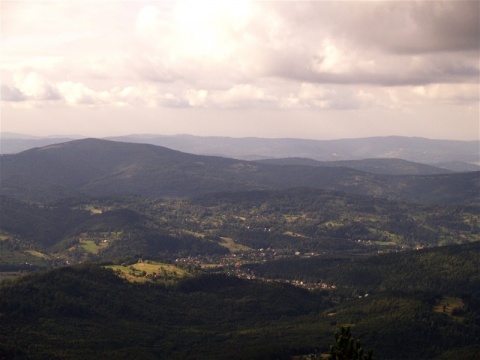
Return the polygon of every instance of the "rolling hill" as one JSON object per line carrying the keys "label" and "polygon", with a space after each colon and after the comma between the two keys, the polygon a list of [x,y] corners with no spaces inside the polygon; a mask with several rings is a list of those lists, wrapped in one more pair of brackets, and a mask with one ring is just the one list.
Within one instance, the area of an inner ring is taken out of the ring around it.
{"label": "rolling hill", "polygon": [[185,279],[170,288],[158,284],[136,285],[117,277],[113,271],[91,264],[61,268],[20,278],[15,282],[0,283],[0,359],[84,359],[88,358],[143,359],[290,359],[295,355],[326,352],[334,340],[333,333],[340,325],[348,323],[367,349],[373,348],[377,359],[440,359],[478,359],[480,326],[478,262],[480,251],[478,243],[428,250],[349,259],[335,258],[321,258],[308,260],[301,263],[297,260],[257,267],[258,273],[273,272],[282,275],[286,268],[305,279],[309,277],[337,282],[336,290],[311,292],[278,282],[248,281],[216,274],[205,274]]}
{"label": "rolling hill", "polygon": [[[416,162],[433,165],[454,171],[480,171],[480,141],[461,141],[403,137],[398,136],[327,140],[287,139],[209,137],[186,135],[175,135],[171,136],[146,134],[144,135],[130,135],[104,138],[108,140],[124,142],[151,144],[198,155],[206,155],[221,156],[246,160],[301,157],[322,161],[357,160],[376,158],[396,158]],[[43,138],[2,132],[0,136],[0,153],[5,154],[17,153],[33,148],[80,138],[80,136],[56,137],[47,137]]]}
{"label": "rolling hill", "polygon": [[1,156],[0,194],[21,199],[40,200],[49,200],[68,197],[122,195],[165,196],[187,196],[220,191],[271,189],[280,189],[299,186],[358,193],[414,202],[471,204],[479,203],[479,172],[418,176],[395,176],[377,175],[342,167],[318,167],[294,165],[280,166],[219,157],[194,155],[152,145],[116,142],[96,139],[82,139],[29,150],[21,153]]}
{"label": "rolling hill", "polygon": [[[305,159],[279,160],[276,164],[186,153],[159,146],[94,139],[81,139],[1,156],[0,189],[0,264],[6,272],[62,267],[0,283],[0,358],[24,359],[84,358],[221,359],[290,359],[295,355],[327,352],[337,326],[350,323],[367,348],[372,346],[378,359],[423,358],[476,358],[479,350],[479,221],[478,216],[480,172],[448,173],[397,159],[382,159],[324,164]],[[166,270],[149,261],[153,258],[192,270],[191,277],[163,283],[131,284],[121,277],[139,261],[170,277]],[[290,285],[313,281],[317,287],[313,292]],[[397,252],[401,249],[463,243],[455,246]],[[256,276],[248,281],[235,278],[240,273]],[[406,170],[418,175],[404,175]]]}
{"label": "rolling hill", "polygon": [[446,169],[424,164],[409,161],[400,159],[386,158],[355,160],[329,161],[320,161],[304,158],[286,158],[284,159],[272,159],[260,160],[257,162],[278,165],[306,165],[313,166],[336,167],[344,167],[375,174],[392,175],[432,175],[449,173],[453,172]]}
{"label": "rolling hill", "polygon": [[148,143],[190,153],[206,155],[216,155],[249,160],[272,158],[300,157],[323,161],[352,160],[358,160],[370,158],[396,158],[428,164],[451,161],[459,161],[469,163],[480,163],[479,153],[480,145],[479,141],[463,141],[428,139],[424,138],[395,136],[328,140],[292,139],[241,138],[217,137],[203,137],[187,135],[166,136],[150,135],[129,135],[127,136],[113,137],[108,139],[125,142]]}

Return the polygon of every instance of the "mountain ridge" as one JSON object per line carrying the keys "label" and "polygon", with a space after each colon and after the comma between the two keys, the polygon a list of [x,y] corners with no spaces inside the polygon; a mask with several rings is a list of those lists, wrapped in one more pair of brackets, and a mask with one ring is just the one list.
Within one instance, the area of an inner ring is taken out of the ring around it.
{"label": "mountain ridge", "polygon": [[[300,157],[323,161],[350,160],[358,160],[370,158],[397,158],[427,164],[444,163],[446,168],[455,171],[463,171],[464,167],[467,171],[480,170],[480,141],[444,140],[396,136],[325,140],[286,138],[262,138],[250,137],[240,138],[213,136],[175,135],[165,135],[145,134],[105,137],[104,139],[124,142],[143,143],[167,147],[176,150],[199,155],[221,156],[246,160],[255,160],[273,158],[283,158]],[[17,138],[13,138],[7,133],[0,133],[1,144],[0,151],[4,154],[16,153],[32,148],[76,139],[72,136],[68,136],[53,138],[49,137],[32,139],[28,135],[21,139],[21,134],[15,134]],[[452,167],[448,165],[449,161],[457,163]],[[469,165],[461,166],[461,162]]]}
{"label": "mountain ridge", "polygon": [[397,176],[377,175],[342,167],[317,167],[297,165],[273,165],[221,157],[197,155],[181,152],[163,147],[146,144],[123,143],[107,140],[89,138],[33,149],[14,155],[5,155],[0,158],[2,167],[0,191],[4,195],[31,199],[56,198],[68,196],[102,196],[124,194],[150,196],[187,196],[220,191],[278,189],[301,186],[366,194],[416,202],[421,201],[432,202],[478,203],[478,180],[480,172],[417,176]]}
{"label": "mountain ridge", "polygon": [[375,174],[386,175],[431,175],[448,173],[452,173],[453,171],[435,166],[423,164],[395,158],[378,158],[358,160],[321,161],[305,158],[284,158],[282,159],[272,159],[258,160],[256,162],[280,165],[302,165],[315,166],[346,167]]}
{"label": "mountain ridge", "polygon": [[108,139],[131,142],[145,142],[195,154],[218,155],[248,160],[261,157],[265,158],[304,157],[322,161],[345,160],[356,160],[368,158],[399,158],[415,162],[428,163],[451,161],[459,161],[480,163],[479,153],[480,141],[441,140],[416,137],[393,136],[324,140],[285,138],[276,139],[251,137],[241,138],[217,137],[201,137],[189,135],[163,136],[155,137],[138,135],[132,136],[109,137]]}

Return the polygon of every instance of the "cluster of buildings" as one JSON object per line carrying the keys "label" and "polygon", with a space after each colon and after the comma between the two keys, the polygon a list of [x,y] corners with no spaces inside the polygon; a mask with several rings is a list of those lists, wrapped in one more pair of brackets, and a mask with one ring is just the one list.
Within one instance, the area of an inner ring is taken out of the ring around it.
{"label": "cluster of buildings", "polygon": [[249,269],[243,265],[258,263],[295,256],[308,257],[318,256],[320,254],[314,253],[307,253],[293,252],[289,253],[279,252],[274,249],[269,248],[265,249],[258,249],[246,252],[223,255],[193,256],[182,258],[177,258],[175,261],[176,264],[183,264],[183,266],[189,266],[206,270],[219,271],[230,276],[235,276],[242,279],[251,280],[259,280],[269,282],[278,282],[285,283],[304,288],[312,291],[325,290],[335,290],[337,286],[323,282],[307,282],[298,280],[282,279],[275,279],[275,280],[258,277],[253,270]]}

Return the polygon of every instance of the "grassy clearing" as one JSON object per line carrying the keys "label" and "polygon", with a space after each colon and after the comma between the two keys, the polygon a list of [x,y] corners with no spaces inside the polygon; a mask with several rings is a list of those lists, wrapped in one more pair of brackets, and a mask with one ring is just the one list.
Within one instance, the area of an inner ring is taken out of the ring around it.
{"label": "grassy clearing", "polygon": [[343,224],[342,222],[332,221],[327,221],[322,224],[323,227],[334,228],[338,228],[343,226]]}
{"label": "grassy clearing", "polygon": [[145,260],[132,265],[114,265],[104,267],[106,268],[110,268],[120,277],[125,279],[130,282],[141,283],[151,282],[170,283],[184,277],[190,276],[189,272],[183,269],[176,267],[175,265]]}
{"label": "grassy clearing", "polygon": [[25,252],[30,254],[38,258],[45,260],[49,260],[51,258],[47,255],[34,250],[26,250]]}
{"label": "grassy clearing", "polygon": [[[402,237],[387,231],[382,230],[370,227],[369,226],[369,231],[373,234],[378,236],[382,236],[388,240],[384,242],[387,243],[392,243],[395,245],[397,245],[401,243],[403,238]],[[383,245],[379,243],[378,245]]]}
{"label": "grassy clearing", "polygon": [[288,222],[293,222],[302,217],[298,215],[283,215],[285,220]]}
{"label": "grassy clearing", "polygon": [[[84,251],[95,255],[99,253],[103,249],[109,246],[111,242],[121,238],[122,232],[97,232],[93,233],[82,233],[79,241],[78,246]],[[70,249],[71,251],[74,247]]]}
{"label": "grassy clearing", "polygon": [[469,238],[469,242],[471,242],[480,241],[480,234],[471,234]]}
{"label": "grassy clearing", "polygon": [[453,318],[458,321],[462,321],[464,317],[462,315],[465,305],[462,299],[458,298],[450,297],[443,297],[438,304],[434,306],[433,311],[439,313],[445,314]]}
{"label": "grassy clearing", "polygon": [[35,265],[44,264],[44,260],[49,259],[45,255],[37,252],[33,250],[24,250],[12,248],[8,247],[5,242],[0,242],[0,264],[16,264],[16,265],[24,263],[34,264]]}
{"label": "grassy clearing", "polygon": [[85,207],[85,210],[90,211],[91,214],[102,214],[103,212],[104,211],[100,208],[98,208],[92,205],[90,205]]}
{"label": "grassy clearing", "polygon": [[79,246],[85,251],[89,253],[96,254],[98,254],[101,250],[105,248],[109,245],[108,240],[102,240],[100,243],[99,241],[97,246],[94,240],[80,240],[79,242]]}
{"label": "grassy clearing", "polygon": [[246,217],[241,216],[233,215],[234,218],[242,221],[246,221]]}
{"label": "grassy clearing", "polygon": [[281,215],[285,221],[289,223],[293,223],[299,221],[312,221],[316,220],[312,217],[311,216],[312,214],[307,213],[303,213],[301,214],[283,214]]}
{"label": "grassy clearing", "polygon": [[233,238],[225,237],[221,237],[222,241],[218,244],[228,249],[233,253],[237,252],[248,251],[252,249],[244,245],[236,243]]}
{"label": "grassy clearing", "polygon": [[308,237],[299,233],[296,233],[291,231],[287,231],[282,234],[294,237],[306,238]]}

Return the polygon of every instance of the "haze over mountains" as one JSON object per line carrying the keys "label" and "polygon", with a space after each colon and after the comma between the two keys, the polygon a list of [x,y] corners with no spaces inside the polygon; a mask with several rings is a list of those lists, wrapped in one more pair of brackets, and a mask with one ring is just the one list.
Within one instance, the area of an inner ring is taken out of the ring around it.
{"label": "haze over mountains", "polygon": [[344,167],[375,174],[392,175],[430,175],[450,173],[453,171],[442,168],[400,159],[392,159],[382,158],[374,159],[352,160],[328,161],[321,161],[305,158],[285,158],[283,159],[274,159],[258,160],[257,162],[268,164],[281,165],[301,165],[321,167]]}
{"label": "haze over mountains", "polygon": [[[393,158],[433,165],[440,168],[455,171],[480,171],[480,141],[457,141],[402,137],[397,136],[350,139],[328,140],[284,139],[247,138],[211,137],[205,137],[186,135],[167,136],[157,135],[127,135],[129,136],[110,137],[106,139],[124,142],[143,143],[157,145],[184,152],[200,155],[212,155],[247,160],[290,158],[306,158],[321,161],[334,161]],[[81,138],[81,136],[63,136],[42,138],[19,134],[7,133],[0,133],[1,139],[0,153],[5,154],[11,154],[34,148]],[[410,174],[417,174],[417,169]],[[346,164],[337,164],[343,166]]]}
{"label": "haze over mountains", "polygon": [[345,167],[294,165],[276,165],[219,157],[188,154],[163,147],[145,144],[124,143],[97,139],[82,139],[29,150],[21,153],[1,156],[1,193],[23,199],[42,200],[76,196],[136,195],[153,196],[188,196],[220,191],[259,190],[283,189],[295,187],[308,187],[357,193],[414,202],[468,204],[476,204],[479,200],[479,172],[415,176],[406,175],[392,176],[374,174]]}
{"label": "haze over mountains", "polygon": [[450,161],[479,162],[479,151],[480,141],[461,141],[439,140],[395,136],[349,139],[327,140],[245,138],[199,137],[186,135],[172,136],[138,136],[112,137],[108,139],[129,142],[145,142],[191,153],[199,153],[209,155],[218,155],[251,160],[259,158],[277,158],[296,157],[309,158],[320,161],[353,160],[372,158],[398,158],[415,162],[432,163]]}

